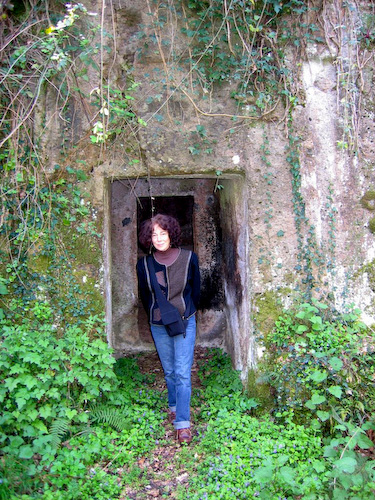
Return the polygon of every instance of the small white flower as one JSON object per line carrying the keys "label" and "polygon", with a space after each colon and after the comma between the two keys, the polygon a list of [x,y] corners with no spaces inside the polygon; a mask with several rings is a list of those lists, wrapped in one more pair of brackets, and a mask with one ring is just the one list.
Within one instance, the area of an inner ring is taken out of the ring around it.
{"label": "small white flower", "polygon": [[239,164],[240,160],[240,159],[239,155],[234,155],[232,158],[232,160],[235,165]]}

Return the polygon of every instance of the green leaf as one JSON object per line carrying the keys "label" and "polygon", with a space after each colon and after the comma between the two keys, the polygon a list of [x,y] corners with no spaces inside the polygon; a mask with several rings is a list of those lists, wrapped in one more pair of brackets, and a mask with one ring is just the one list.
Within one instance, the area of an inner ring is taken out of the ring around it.
{"label": "green leaf", "polygon": [[89,415],[86,413],[80,413],[80,415],[79,413],[77,417],[76,421],[77,420],[82,423],[87,423],[89,420]]}
{"label": "green leaf", "polygon": [[28,410],[28,417],[30,421],[35,421],[38,416],[39,412],[34,408],[30,410]]}
{"label": "green leaf", "polygon": [[313,404],[311,400],[307,400],[309,401],[306,401],[305,406],[311,410],[315,410],[316,409],[316,405],[314,403]]}
{"label": "green leaf", "polygon": [[289,461],[290,458],[289,455],[284,454],[277,456],[276,463],[277,467],[281,467],[282,466]]}
{"label": "green leaf", "polygon": [[328,308],[328,305],[324,303],[317,301],[319,300],[313,299],[312,300],[315,306],[319,308],[320,309],[324,310]]}
{"label": "green leaf", "polygon": [[321,422],[317,419],[312,419],[310,425],[311,429],[317,432],[321,430]]}
{"label": "green leaf", "polygon": [[342,394],[342,388],[339,386],[332,386],[327,389],[329,393],[338,398],[339,399],[341,398]]}
{"label": "green leaf", "polygon": [[328,373],[325,369],[324,371],[317,370],[311,375],[310,374],[310,379],[314,381],[315,382],[320,383],[325,380],[327,379]]}
{"label": "green leaf", "polygon": [[297,333],[302,333],[307,331],[308,329],[309,328],[305,325],[299,325],[297,328]]}
{"label": "green leaf", "polygon": [[10,392],[12,392],[18,384],[19,382],[17,378],[12,378],[8,377],[10,378],[5,379],[4,383],[5,387],[7,387],[8,388]]}
{"label": "green leaf", "polygon": [[26,400],[24,398],[20,397],[21,398],[16,398],[16,403],[19,410],[21,410],[26,404]]}
{"label": "green leaf", "polygon": [[10,445],[11,449],[16,449],[20,447],[24,442],[24,440],[19,436],[9,436]]}
{"label": "green leaf", "polygon": [[315,395],[314,393],[311,399],[311,402],[316,405],[320,404],[326,401],[326,397],[323,395],[315,393]]}
{"label": "green leaf", "polygon": [[322,326],[322,318],[319,316],[313,316],[310,320],[312,324],[312,329],[315,330],[321,330]]}
{"label": "green leaf", "polygon": [[318,410],[317,413],[318,418],[323,422],[329,419],[330,417],[330,413],[325,411]]}
{"label": "green leaf", "polygon": [[268,465],[266,466],[260,467],[254,471],[254,479],[259,483],[267,483],[271,481],[273,476],[273,469],[272,465]]}
{"label": "green leaf", "polygon": [[68,419],[73,419],[73,417],[77,414],[77,410],[73,409],[66,409],[65,413]]}
{"label": "green leaf", "polygon": [[334,466],[341,472],[349,473],[353,473],[354,472],[357,465],[357,460],[351,457],[343,457],[333,463]]}
{"label": "green leaf", "polygon": [[329,361],[330,366],[336,371],[340,370],[342,368],[343,364],[342,360],[340,358],[336,357],[332,357]]}
{"label": "green leaf", "polygon": [[29,390],[33,388],[37,383],[37,381],[34,376],[28,375],[24,375],[21,380],[22,380],[22,382]]}
{"label": "green leaf", "polygon": [[29,445],[24,445],[26,446],[22,446],[19,451],[19,458],[24,459],[28,459],[32,458],[33,454],[33,450],[31,446]]}
{"label": "green leaf", "polygon": [[34,426],[30,425],[26,425],[23,430],[23,436],[28,437],[34,437],[38,435],[37,431]]}
{"label": "green leaf", "polygon": [[312,465],[314,469],[317,473],[321,473],[325,471],[325,465],[323,461],[314,460],[312,463]]}
{"label": "green leaf", "polygon": [[366,464],[365,469],[368,474],[371,476],[373,481],[375,477],[375,461],[368,461]]}
{"label": "green leaf", "polygon": [[34,363],[39,365],[41,360],[40,355],[34,352],[26,352],[26,353],[23,357],[23,361],[26,362]]}
{"label": "green leaf", "polygon": [[203,136],[207,136],[207,133],[205,127],[202,125],[198,125],[197,124],[196,129],[199,134],[199,135]]}
{"label": "green leaf", "polygon": [[339,424],[335,425],[334,429],[337,430],[341,430],[339,431],[346,432],[347,430],[347,426],[343,424]]}
{"label": "green leaf", "polygon": [[290,485],[294,483],[294,479],[296,474],[296,470],[291,467],[287,466],[280,468],[280,475],[285,482]]}
{"label": "green leaf", "polygon": [[327,353],[325,352],[315,352],[314,354],[315,358],[319,359],[327,356]]}
{"label": "green leaf", "polygon": [[41,432],[41,433],[46,434],[48,433],[48,430],[46,426],[42,421],[38,420],[34,422],[33,426]]}
{"label": "green leaf", "polygon": [[358,436],[357,442],[358,446],[362,449],[367,449],[371,448],[375,446],[372,440],[368,438],[367,434],[361,433]]}

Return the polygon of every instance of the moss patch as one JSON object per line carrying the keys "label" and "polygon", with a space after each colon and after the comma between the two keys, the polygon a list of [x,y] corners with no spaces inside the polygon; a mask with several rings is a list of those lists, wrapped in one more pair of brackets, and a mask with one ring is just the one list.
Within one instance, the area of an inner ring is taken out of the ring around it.
{"label": "moss patch", "polygon": [[74,227],[61,225],[60,230],[60,234],[65,246],[74,257],[77,262],[77,267],[79,267],[79,263],[93,265],[97,269],[99,269],[101,265],[102,257],[101,245],[99,243],[98,238],[88,234],[76,234]]}
{"label": "moss patch", "polygon": [[[254,316],[254,321],[257,327],[258,332],[262,336],[264,344],[266,343],[268,335],[272,330],[277,320],[283,312],[284,308],[284,303],[283,299],[290,296],[293,291],[289,288],[284,288],[278,290],[266,292],[257,296],[255,302],[255,308],[256,312]],[[273,406],[273,398],[271,393],[269,384],[264,381],[264,366],[260,358],[257,370],[250,370],[248,375],[247,384],[247,392],[249,396],[258,399],[264,412]]]}
{"label": "moss patch", "polygon": [[362,207],[370,211],[374,211],[375,209],[375,190],[369,190],[362,196],[361,201],[361,203]]}
{"label": "moss patch", "polygon": [[375,260],[374,260],[369,263],[363,266],[355,273],[354,278],[360,276],[365,273],[367,274],[369,286],[372,291],[375,292]]}
{"label": "moss patch", "polygon": [[104,310],[104,298],[98,286],[96,278],[91,276],[84,270],[80,269],[73,272],[73,274],[81,290],[82,299],[83,298],[89,301],[90,306],[91,314],[101,315]]}
{"label": "moss patch", "polygon": [[246,390],[247,394],[250,398],[254,398],[259,402],[261,407],[261,411],[267,411],[273,407],[273,400],[270,389],[270,386],[262,381],[262,376],[259,370],[250,369],[248,373],[247,382],[247,386]]}
{"label": "moss patch", "polygon": [[263,336],[270,332],[279,316],[282,314],[283,308],[283,303],[282,298],[290,295],[291,291],[289,288],[286,288],[275,291],[268,291],[257,296],[255,302],[255,308],[256,312],[254,318],[258,330]]}
{"label": "moss patch", "polygon": [[29,268],[34,271],[38,273],[42,273],[42,274],[47,272],[50,266],[50,258],[44,255],[32,255],[28,260]]}

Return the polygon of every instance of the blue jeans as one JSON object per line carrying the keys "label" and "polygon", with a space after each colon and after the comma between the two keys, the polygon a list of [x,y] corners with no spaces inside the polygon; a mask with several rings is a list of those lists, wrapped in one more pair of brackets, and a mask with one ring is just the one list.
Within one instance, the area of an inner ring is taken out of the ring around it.
{"label": "blue jeans", "polygon": [[163,369],[168,392],[168,403],[170,410],[176,412],[176,418],[174,424],[175,429],[190,428],[190,410],[191,388],[191,371],[194,354],[194,349],[196,334],[196,322],[195,315],[189,318],[186,330],[186,336],[180,335],[172,337],[168,335],[164,326],[151,324],[151,330],[154,341]]}

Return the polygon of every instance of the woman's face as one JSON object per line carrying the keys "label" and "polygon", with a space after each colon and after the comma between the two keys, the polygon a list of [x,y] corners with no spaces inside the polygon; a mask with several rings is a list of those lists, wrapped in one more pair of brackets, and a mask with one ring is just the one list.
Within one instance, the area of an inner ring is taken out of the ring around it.
{"label": "woman's face", "polygon": [[152,235],[152,242],[157,251],[167,251],[170,246],[170,239],[168,231],[167,231],[163,229],[157,224],[155,224],[153,228]]}

